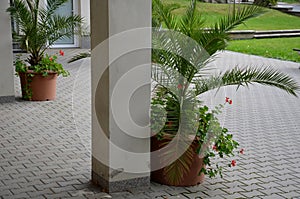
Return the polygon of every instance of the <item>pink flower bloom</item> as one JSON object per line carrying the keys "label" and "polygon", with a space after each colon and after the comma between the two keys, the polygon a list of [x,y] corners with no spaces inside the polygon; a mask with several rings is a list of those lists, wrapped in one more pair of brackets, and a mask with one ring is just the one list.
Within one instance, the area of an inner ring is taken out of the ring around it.
{"label": "pink flower bloom", "polygon": [[64,52],[61,50],[60,49],[59,54],[62,56],[64,56]]}
{"label": "pink flower bloom", "polygon": [[233,167],[236,166],[236,162],[237,161],[233,160],[232,159],[231,164]]}

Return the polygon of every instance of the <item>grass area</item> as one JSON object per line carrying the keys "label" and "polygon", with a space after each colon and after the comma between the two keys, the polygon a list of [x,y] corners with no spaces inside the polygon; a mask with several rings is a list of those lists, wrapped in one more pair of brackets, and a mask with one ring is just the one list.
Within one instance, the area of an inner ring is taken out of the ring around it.
{"label": "grass area", "polygon": [[289,15],[276,10],[268,9],[267,10],[267,11],[261,15],[254,18],[252,18],[246,21],[245,25],[241,25],[236,28],[236,29],[243,30],[273,30],[294,29],[300,29],[300,18],[295,16]]}
{"label": "grass area", "polygon": [[[296,48],[300,48],[300,36],[295,38],[285,38],[263,39],[242,40],[238,40],[230,41],[229,45],[227,49],[230,50],[243,53],[257,55],[267,57],[300,62],[300,57],[297,52],[296,52],[291,49]],[[248,20],[246,23],[239,26],[235,29],[244,30],[272,30],[295,29],[300,29],[300,18],[295,16],[289,15],[276,10],[266,9],[264,13],[254,18]],[[201,17],[205,17],[207,25],[211,24],[215,22],[221,17],[229,13],[233,8],[233,4],[217,4],[205,3],[197,2],[197,9],[201,15]],[[179,16],[183,14],[190,3],[190,0],[162,0],[167,3],[174,4],[178,4],[179,8],[173,12],[179,15]],[[296,0],[283,0],[286,1],[298,1]]]}
{"label": "grass area", "polygon": [[298,0],[280,0],[280,2],[283,2],[291,4],[300,3],[300,1]]}
{"label": "grass area", "polygon": [[[299,17],[294,16],[283,13],[279,11],[270,9],[266,9],[266,12],[254,18],[248,20],[246,23],[239,26],[235,29],[244,30],[269,30],[290,29],[300,29],[300,21]],[[217,21],[221,17],[229,13],[233,8],[233,4],[216,4],[197,2],[197,9],[201,15],[206,21],[207,25],[211,24]],[[186,8],[189,4],[191,0],[164,0],[164,2],[172,4],[177,4],[181,7],[173,11],[180,16],[184,13]]]}
{"label": "grass area", "polygon": [[292,61],[299,62],[300,62],[300,55],[296,52],[291,49],[296,48],[300,48],[300,37],[295,37],[291,38],[282,38],[262,39],[240,40],[234,40],[230,42],[228,47],[227,48],[227,49],[232,51],[255,55],[263,56],[266,57]]}

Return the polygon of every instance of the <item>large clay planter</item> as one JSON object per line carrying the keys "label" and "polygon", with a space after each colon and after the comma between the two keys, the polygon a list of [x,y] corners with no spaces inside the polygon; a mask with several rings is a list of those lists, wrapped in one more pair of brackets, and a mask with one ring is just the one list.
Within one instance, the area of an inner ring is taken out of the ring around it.
{"label": "large clay planter", "polygon": [[[167,177],[165,175],[163,171],[164,168],[154,171],[151,172],[151,180],[155,182],[157,182],[161,184],[173,186],[183,186],[181,187],[188,186],[193,186],[204,182],[204,173],[199,174],[201,169],[205,166],[203,162],[203,158],[200,158],[196,152],[197,145],[197,141],[193,141],[190,147],[192,147],[195,152],[194,155],[193,161],[189,171],[186,175],[185,174],[179,184],[173,184],[167,181]],[[163,140],[159,140],[155,137],[157,136],[152,136],[151,139],[151,151],[153,151],[160,150]],[[158,161],[162,162],[161,158],[159,157],[153,157],[153,155],[151,155],[151,161]],[[167,136],[163,138],[166,140],[170,140],[170,138],[171,137]]]}
{"label": "large clay planter", "polygon": [[27,100],[38,101],[45,101],[54,100],[56,96],[56,85],[57,73],[52,72],[48,72],[48,76],[43,76],[42,74],[33,72],[34,71],[28,71],[25,73],[19,73],[20,77],[22,93],[22,98]]}

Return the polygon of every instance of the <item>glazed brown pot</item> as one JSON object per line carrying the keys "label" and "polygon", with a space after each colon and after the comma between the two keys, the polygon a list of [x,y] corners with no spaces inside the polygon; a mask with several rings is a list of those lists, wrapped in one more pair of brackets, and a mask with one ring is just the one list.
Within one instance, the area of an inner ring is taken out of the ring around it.
{"label": "glazed brown pot", "polygon": [[22,94],[22,98],[27,100],[38,101],[45,101],[54,100],[56,96],[56,85],[57,73],[53,72],[48,72],[48,76],[43,76],[42,74],[34,72],[29,70],[25,73],[21,72],[19,73],[21,85]]}
{"label": "glazed brown pot", "polygon": [[[198,144],[194,139],[190,147],[192,147],[194,152],[194,156],[192,164],[188,173],[185,174],[180,182],[176,184],[172,183],[171,183],[167,180],[167,176],[164,173],[164,167],[161,169],[154,171],[151,172],[151,180],[155,182],[157,182],[161,184],[173,186],[178,186],[182,187],[187,186],[193,186],[204,182],[204,177],[205,177],[204,173],[199,174],[201,169],[206,167],[205,166],[203,162],[203,158],[200,158],[196,152],[196,151]],[[151,152],[153,151],[160,150],[161,147],[166,140],[170,140],[170,136],[166,135],[162,140],[158,140],[156,136],[152,136],[151,139]],[[156,161],[156,165],[158,160],[159,163],[163,162],[162,158],[158,157],[154,157],[153,153],[151,153],[151,164],[153,163],[152,161]]]}

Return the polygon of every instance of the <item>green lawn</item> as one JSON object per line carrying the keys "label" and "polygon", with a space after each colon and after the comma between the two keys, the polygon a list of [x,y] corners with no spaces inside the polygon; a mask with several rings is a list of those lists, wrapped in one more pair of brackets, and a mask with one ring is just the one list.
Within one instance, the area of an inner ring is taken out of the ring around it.
{"label": "green lawn", "polygon": [[300,3],[300,1],[298,0],[280,0],[280,2],[283,2],[291,4],[298,3]]}
{"label": "green lawn", "polygon": [[282,38],[262,39],[240,40],[235,40],[230,42],[228,47],[226,49],[230,50],[243,53],[257,55],[267,57],[293,61],[298,62],[300,62],[300,55],[296,52],[291,49],[296,48],[300,48],[300,37],[295,37],[291,38]]}
{"label": "green lawn", "polygon": [[[270,9],[266,9],[266,12],[258,16],[247,21],[245,25],[241,25],[236,29],[247,30],[269,30],[290,29],[300,29],[300,17],[293,16],[274,10]],[[211,24],[217,21],[221,17],[229,13],[233,8],[233,4],[216,4],[197,2],[197,9],[201,15],[201,17],[204,17],[207,25]],[[164,2],[172,4],[177,4],[181,7],[173,11],[180,16],[184,13],[186,8],[189,4],[191,0],[164,0]],[[237,7],[240,5],[236,5]]]}
{"label": "green lawn", "polygon": [[[296,48],[300,48],[300,36],[295,38],[285,38],[263,39],[242,40],[238,40],[230,41],[229,45],[227,49],[238,52],[262,56],[267,57],[300,62],[300,57],[297,52],[295,52],[291,49]],[[235,29],[244,30],[271,30],[294,29],[300,29],[300,18],[283,13],[276,10],[269,9],[265,9],[264,13],[254,18],[248,20],[246,23],[239,26]],[[217,21],[221,17],[229,13],[233,8],[233,4],[217,4],[205,3],[197,2],[197,9],[201,15],[201,17],[205,17],[207,26]],[[191,0],[163,0],[164,2],[172,4],[177,4],[180,8],[173,11],[178,15],[182,15],[189,4]],[[237,7],[240,5],[236,5]]]}
{"label": "green lawn", "polygon": [[268,9],[267,10],[264,14],[248,20],[245,24],[246,25],[241,25],[235,29],[248,30],[273,30],[294,29],[300,29],[300,17],[298,17],[286,14],[276,10]]}

